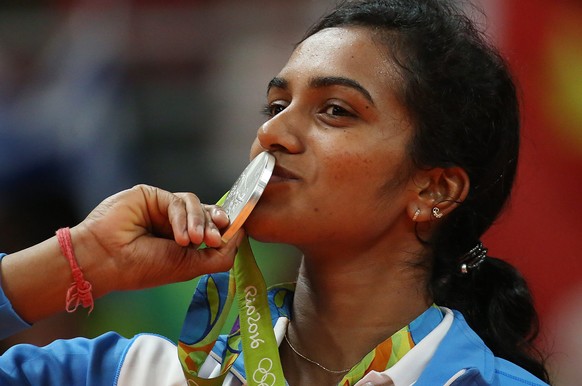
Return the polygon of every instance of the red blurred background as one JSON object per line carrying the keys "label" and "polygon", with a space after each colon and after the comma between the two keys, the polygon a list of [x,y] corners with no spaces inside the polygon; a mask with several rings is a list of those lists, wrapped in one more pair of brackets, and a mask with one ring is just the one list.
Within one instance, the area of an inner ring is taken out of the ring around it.
{"label": "red blurred background", "polygon": [[549,362],[552,366],[557,384],[572,385],[581,383],[582,373],[579,364],[582,357],[582,211],[582,126],[582,3],[575,1],[553,1],[531,0],[526,2],[514,0],[499,3],[499,13],[503,19],[503,28],[498,38],[518,80],[522,92],[523,128],[522,152],[516,189],[509,211],[489,233],[487,239],[494,253],[515,263],[529,280],[541,317],[543,332],[542,343],[551,354]]}

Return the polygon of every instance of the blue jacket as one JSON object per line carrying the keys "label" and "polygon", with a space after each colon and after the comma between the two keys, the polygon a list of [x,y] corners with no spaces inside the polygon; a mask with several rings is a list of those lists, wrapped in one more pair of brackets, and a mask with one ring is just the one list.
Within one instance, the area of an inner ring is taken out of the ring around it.
{"label": "blue jacket", "polygon": [[459,312],[454,311],[454,321],[447,334],[437,349],[433,357],[414,386],[429,385],[445,385],[461,368],[465,372],[450,385],[482,386],[489,385],[495,386],[508,385],[542,385],[546,384],[523,369],[508,361],[494,356],[490,349],[485,345],[483,341],[469,326]]}
{"label": "blue jacket", "polygon": [[[141,334],[129,339],[111,332],[93,339],[78,338],[70,340],[58,340],[45,347],[38,347],[24,344],[14,346],[0,357],[0,385],[64,386],[69,385],[114,386],[186,386],[185,380],[174,343],[161,336],[150,334]],[[468,325],[460,313],[447,311],[452,322],[434,353],[416,381],[415,386],[431,386],[440,385],[466,386],[546,385],[542,381],[512,363],[494,356],[481,339]],[[15,312],[0,287],[0,335],[6,336],[27,326]],[[209,378],[220,365],[220,354],[225,345],[222,339],[217,342],[213,352],[202,367],[201,376]],[[243,362],[239,361],[235,365],[223,385],[243,385],[245,374]],[[278,318],[274,327],[279,343],[286,327],[279,328],[284,318]]]}

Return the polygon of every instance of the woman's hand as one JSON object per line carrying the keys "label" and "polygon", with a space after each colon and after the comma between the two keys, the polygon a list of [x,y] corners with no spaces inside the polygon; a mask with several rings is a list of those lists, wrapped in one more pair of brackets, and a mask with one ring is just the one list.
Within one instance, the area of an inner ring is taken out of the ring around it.
{"label": "woman's hand", "polygon": [[[83,255],[98,254],[101,264],[107,266],[108,278],[104,278],[112,287],[104,291],[115,290],[137,289],[191,279],[202,274],[225,271],[232,266],[236,248],[242,237],[242,231],[227,243],[222,245],[220,230],[229,225],[229,218],[219,206],[201,204],[197,197],[190,193],[171,193],[161,189],[145,185],[139,185],[108,198],[92,211],[84,221],[72,230],[73,244],[78,259],[84,259]],[[198,249],[203,242],[207,248]]]}
{"label": "woman's hand", "polygon": [[[188,280],[206,273],[226,271],[232,266],[237,247],[243,236],[243,230],[239,231],[227,244],[222,244],[220,231],[230,223],[225,212],[217,206],[201,204],[195,195],[188,193],[172,193],[150,186],[140,185],[109,197],[93,210],[84,221],[71,229],[72,246],[78,263],[87,281],[91,283],[93,297],[97,298],[115,290],[140,289],[175,282]],[[2,288],[16,311],[26,321],[33,323],[65,308],[65,297],[73,279],[68,261],[63,255],[56,237],[52,238],[29,248],[4,256],[0,271]],[[198,249],[203,242],[208,248]]]}

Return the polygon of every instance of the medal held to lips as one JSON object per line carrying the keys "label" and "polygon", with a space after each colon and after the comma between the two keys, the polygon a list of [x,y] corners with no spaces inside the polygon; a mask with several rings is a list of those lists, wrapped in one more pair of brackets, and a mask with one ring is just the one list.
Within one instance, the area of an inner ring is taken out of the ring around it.
{"label": "medal held to lips", "polygon": [[228,193],[222,206],[230,219],[230,223],[222,235],[222,240],[226,243],[242,226],[257,203],[270,179],[275,165],[275,157],[271,154],[267,152],[262,152],[253,159],[236,181]]}

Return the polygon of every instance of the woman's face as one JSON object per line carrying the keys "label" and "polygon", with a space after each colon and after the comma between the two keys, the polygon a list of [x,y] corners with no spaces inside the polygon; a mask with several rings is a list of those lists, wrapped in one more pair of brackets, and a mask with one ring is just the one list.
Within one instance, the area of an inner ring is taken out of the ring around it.
{"label": "woman's face", "polygon": [[289,243],[303,248],[331,243],[338,246],[357,243],[363,245],[391,234],[395,237],[395,225],[406,220],[407,188],[411,183],[411,164],[406,150],[411,134],[411,127],[406,112],[395,96],[400,81],[384,47],[375,42],[370,31],[363,28],[329,28],[311,36],[298,46],[281,72],[269,83],[267,98],[268,119],[259,129],[251,151],[251,158],[265,150],[272,152],[277,160],[273,176],[256,208],[252,213],[245,226],[250,236],[263,241]]}

